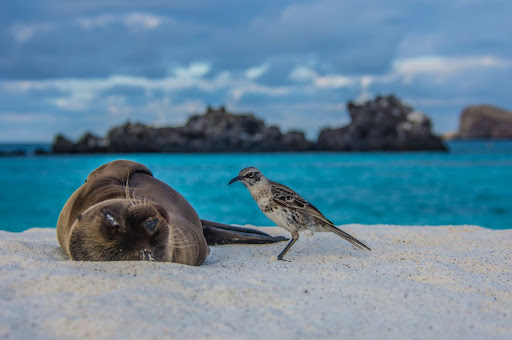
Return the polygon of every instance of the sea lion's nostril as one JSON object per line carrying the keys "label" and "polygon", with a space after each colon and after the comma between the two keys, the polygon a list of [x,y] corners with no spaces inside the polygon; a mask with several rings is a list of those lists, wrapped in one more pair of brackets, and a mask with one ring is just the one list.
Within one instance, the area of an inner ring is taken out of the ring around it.
{"label": "sea lion's nostril", "polygon": [[157,218],[150,220],[144,222],[143,225],[148,231],[153,232],[154,232],[155,229],[159,221],[159,219]]}

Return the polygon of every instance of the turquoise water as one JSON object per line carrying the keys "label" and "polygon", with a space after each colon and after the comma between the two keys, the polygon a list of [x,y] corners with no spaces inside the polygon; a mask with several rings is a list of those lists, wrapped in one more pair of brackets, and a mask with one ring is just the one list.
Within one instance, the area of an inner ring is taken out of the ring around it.
{"label": "turquoise water", "polygon": [[417,225],[475,224],[495,229],[512,228],[512,142],[450,142],[451,153],[289,153],[273,154],[130,154],[108,155],[70,155],[27,157],[1,157],[0,162],[3,174],[0,178],[0,230],[20,231],[33,227],[55,227],[59,212],[67,199],[84,181],[88,174],[98,166],[115,159],[129,159],[146,164],[156,176],[182,193],[191,203],[202,218],[237,224],[272,225],[271,221],[261,213],[243,185],[239,183],[227,187],[227,182],[245,166],[257,166],[268,177],[291,187],[315,205],[335,224],[351,223]]}

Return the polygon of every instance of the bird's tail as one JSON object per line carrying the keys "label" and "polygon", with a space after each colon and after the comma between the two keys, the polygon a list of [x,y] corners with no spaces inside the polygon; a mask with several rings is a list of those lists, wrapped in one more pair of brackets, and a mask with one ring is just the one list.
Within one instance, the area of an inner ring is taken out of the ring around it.
{"label": "bird's tail", "polygon": [[334,226],[325,224],[323,226],[325,229],[334,233],[346,240],[355,246],[361,249],[366,249],[370,251],[372,250],[362,242],[358,240],[349,234],[339,229]]}

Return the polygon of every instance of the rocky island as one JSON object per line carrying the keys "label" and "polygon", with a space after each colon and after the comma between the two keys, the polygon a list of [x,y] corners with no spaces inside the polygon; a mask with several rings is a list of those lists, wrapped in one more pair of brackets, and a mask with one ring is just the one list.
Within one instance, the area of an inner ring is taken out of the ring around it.
{"label": "rocky island", "polygon": [[459,128],[457,132],[450,134],[445,137],[448,139],[512,139],[512,112],[490,105],[475,105],[466,107],[462,112],[459,123]]}
{"label": "rocky island", "polygon": [[447,150],[440,137],[433,135],[431,131],[431,121],[427,116],[402,103],[396,96],[378,97],[376,99],[362,104],[348,103],[347,107],[351,118],[351,124],[338,128],[328,128],[321,131],[318,139],[317,148],[322,150],[345,151],[404,151],[427,150]]}
{"label": "rocky island", "polygon": [[349,103],[348,108],[352,121],[348,126],[334,129],[330,128],[322,130],[317,142],[309,141],[301,131],[291,131],[284,133],[276,126],[269,126],[262,120],[257,118],[252,114],[236,114],[228,112],[223,106],[216,109],[209,106],[204,114],[191,116],[184,126],[172,127],[155,127],[137,123],[128,123],[112,128],[104,138],[87,133],[75,143],[60,135],[55,138],[52,149],[54,153],[129,153],[133,152],[202,153],[312,151],[398,151],[421,150],[447,150],[440,138],[432,134],[430,119],[426,116],[401,103],[395,96],[380,97],[362,104]]}
{"label": "rocky island", "polygon": [[255,152],[288,151],[304,151],[313,149],[313,144],[307,140],[302,132],[292,131],[283,134],[277,126],[267,126],[264,121],[257,118],[251,114],[235,114],[227,112],[223,106],[215,110],[209,106],[205,114],[192,116],[183,127],[153,127],[138,123],[134,124],[128,123],[111,129],[105,138],[100,138],[88,133],[77,142],[73,143],[60,135],[56,138],[53,147],[54,153],[79,153],[88,152],[92,153],[105,152],[111,153],[150,152],[218,153],[223,152]]}

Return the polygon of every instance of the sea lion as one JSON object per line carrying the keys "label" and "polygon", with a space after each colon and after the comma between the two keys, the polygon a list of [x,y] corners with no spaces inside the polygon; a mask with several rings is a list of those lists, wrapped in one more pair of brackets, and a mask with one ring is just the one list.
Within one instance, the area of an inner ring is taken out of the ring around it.
{"label": "sea lion", "polygon": [[287,240],[283,237],[274,237],[252,229],[234,227],[219,223],[201,220],[195,210],[183,196],[163,182],[155,178],[150,170],[142,164],[126,160],[117,160],[101,166],[92,172],[87,178],[86,182],[75,191],[65,204],[60,214],[57,224],[57,238],[62,249],[73,260],[100,261],[144,260],[153,261],[167,261],[190,265],[201,265],[209,253],[208,245],[238,243],[269,243]]}

